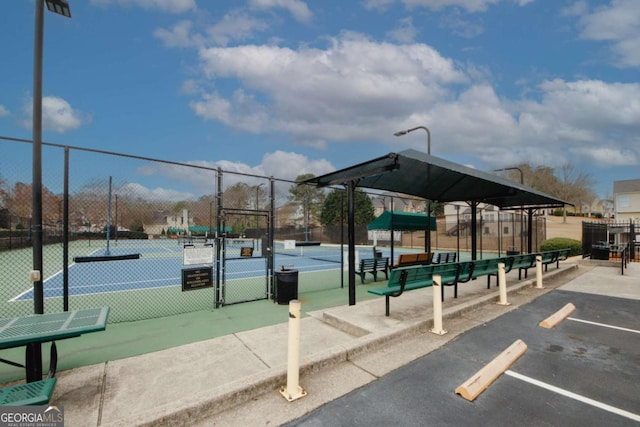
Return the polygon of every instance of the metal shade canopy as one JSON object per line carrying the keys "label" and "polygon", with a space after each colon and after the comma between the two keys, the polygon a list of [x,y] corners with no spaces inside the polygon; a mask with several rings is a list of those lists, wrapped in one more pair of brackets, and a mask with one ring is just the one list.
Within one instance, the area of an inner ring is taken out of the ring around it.
{"label": "metal shade canopy", "polygon": [[321,187],[331,185],[342,184],[355,180],[357,187],[397,192],[443,203],[459,201],[471,201],[489,204],[505,209],[552,208],[572,204],[552,196],[502,177],[452,162],[418,151],[410,149],[397,153],[391,153],[385,156],[305,181]]}

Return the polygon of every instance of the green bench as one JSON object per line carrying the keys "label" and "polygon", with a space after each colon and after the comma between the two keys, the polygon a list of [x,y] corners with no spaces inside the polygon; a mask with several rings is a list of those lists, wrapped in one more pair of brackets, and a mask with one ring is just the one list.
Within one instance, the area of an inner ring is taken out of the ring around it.
{"label": "green bench", "polygon": [[0,390],[0,406],[15,406],[38,405],[44,405],[49,403],[56,384],[56,378],[48,378],[43,380],[19,384],[2,388]]}
{"label": "green bench", "polygon": [[465,282],[471,279],[471,275],[473,271],[473,267],[471,262],[463,263],[434,264],[421,266],[411,266],[401,267],[391,270],[388,281],[387,286],[378,288],[369,289],[368,292],[375,295],[385,296],[385,313],[387,317],[390,315],[390,298],[400,296],[403,292],[432,286],[433,282],[433,275],[440,275],[442,288],[441,293],[441,298],[444,299],[444,286],[455,286],[455,297],[457,297],[457,284],[460,282]]}
{"label": "green bench", "polygon": [[433,258],[432,262],[435,264],[450,263],[455,263],[457,258],[457,253],[455,252],[439,252],[434,255]]}
{"label": "green bench", "polygon": [[545,272],[547,271],[548,265],[552,264],[556,264],[556,268],[559,268],[559,262],[567,259],[571,251],[568,247],[564,249],[556,250],[541,252],[540,254],[542,258],[542,263],[545,268]]}
{"label": "green bench", "polygon": [[385,277],[388,281],[389,261],[389,257],[375,257],[377,258],[364,259],[360,260],[359,269],[356,273],[360,276],[362,285],[364,282],[366,274],[367,273],[373,274],[374,281],[377,281],[377,273],[382,271],[385,275]]}
{"label": "green bench", "polygon": [[487,276],[487,289],[490,289],[490,284],[492,275],[497,277],[499,263],[505,263],[505,267],[508,261],[504,258],[489,258],[491,259],[474,260],[474,267],[472,275],[472,279],[476,279],[483,276]]}
{"label": "green bench", "polygon": [[[403,292],[432,286],[433,282],[433,275],[441,275],[442,281],[441,297],[444,301],[444,286],[454,286],[454,298],[457,298],[457,285],[487,275],[487,288],[490,289],[491,277],[498,275],[498,267],[501,262],[505,265],[505,274],[514,269],[518,269],[518,277],[521,281],[523,270],[527,274],[528,269],[536,266],[536,257],[541,254],[532,254],[520,254],[494,258],[471,261],[399,267],[391,270],[388,279],[387,286],[378,288],[369,289],[368,292],[375,295],[385,296],[385,314],[389,317],[390,309],[390,298],[400,296]],[[550,251],[549,255],[543,252],[543,262],[556,263],[567,258],[570,250]]]}
{"label": "green bench", "polygon": [[517,255],[514,256],[514,264],[513,268],[519,268],[519,279],[521,279],[521,274],[523,270],[525,273],[525,279],[528,275],[528,269],[536,267],[536,257],[541,255],[541,261],[544,266],[544,271],[548,271],[548,265],[555,264],[558,269],[560,260],[566,260],[570,252],[569,248],[560,250],[555,250],[529,254]]}
{"label": "green bench", "polygon": [[528,277],[528,269],[535,267],[536,263],[536,253],[529,254],[522,254],[512,255],[505,258],[506,262],[505,267],[505,273],[507,273],[514,269],[518,268],[518,279],[521,280],[523,270],[525,273],[525,278]]}

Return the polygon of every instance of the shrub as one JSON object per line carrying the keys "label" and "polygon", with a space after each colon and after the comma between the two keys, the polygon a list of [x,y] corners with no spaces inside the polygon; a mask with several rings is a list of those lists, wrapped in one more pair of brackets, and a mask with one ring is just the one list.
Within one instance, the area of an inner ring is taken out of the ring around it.
{"label": "shrub", "polygon": [[559,238],[554,238],[543,241],[540,245],[540,251],[546,251],[564,249],[569,248],[570,252],[569,256],[582,255],[582,242],[578,240],[567,238],[557,237]]}

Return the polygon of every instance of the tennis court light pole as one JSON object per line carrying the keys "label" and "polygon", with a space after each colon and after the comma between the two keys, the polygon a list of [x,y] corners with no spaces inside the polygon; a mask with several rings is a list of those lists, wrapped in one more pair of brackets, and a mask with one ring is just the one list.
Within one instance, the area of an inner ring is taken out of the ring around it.
{"label": "tennis court light pole", "polygon": [[[43,232],[42,209],[42,69],[43,47],[44,17],[44,7],[45,1],[50,12],[71,18],[69,6],[65,0],[35,0],[34,51],[32,130],[33,135],[32,140],[33,157],[32,162],[32,218],[31,229],[33,256],[33,269],[29,277],[33,281],[34,299],[34,314],[44,314],[43,293]],[[27,374],[27,382],[42,380],[42,351],[40,343],[32,343],[27,345],[27,357],[33,367]]]}
{"label": "tennis court light pole", "polygon": [[[419,126],[413,128],[401,131],[394,133],[394,136],[403,136],[409,133],[419,129],[423,129],[427,134],[427,154],[430,155],[431,147],[431,139],[430,130],[425,126]],[[430,224],[431,226],[430,210],[431,204],[429,199],[427,206],[427,231],[425,234],[425,252],[431,252],[431,233]]]}
{"label": "tennis court light pole", "polygon": [[33,271],[31,276],[34,287],[34,312],[41,315],[44,311],[43,300],[43,267],[43,247],[42,200],[42,68],[44,21],[44,7],[45,1],[49,11],[70,18],[71,14],[67,0],[36,0],[35,7],[34,52],[33,97],[33,107],[32,128],[33,136],[32,195],[32,222],[31,227],[33,254]]}

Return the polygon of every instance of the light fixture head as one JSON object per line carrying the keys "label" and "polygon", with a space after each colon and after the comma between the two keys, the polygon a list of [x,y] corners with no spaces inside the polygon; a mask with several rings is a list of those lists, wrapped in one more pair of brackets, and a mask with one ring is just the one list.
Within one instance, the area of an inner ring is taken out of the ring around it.
{"label": "light fixture head", "polygon": [[66,0],[45,0],[48,10],[52,12],[66,17],[71,19],[71,14],[69,5]]}

